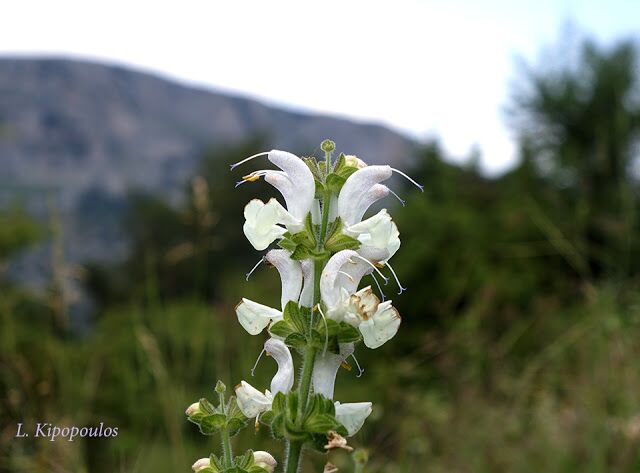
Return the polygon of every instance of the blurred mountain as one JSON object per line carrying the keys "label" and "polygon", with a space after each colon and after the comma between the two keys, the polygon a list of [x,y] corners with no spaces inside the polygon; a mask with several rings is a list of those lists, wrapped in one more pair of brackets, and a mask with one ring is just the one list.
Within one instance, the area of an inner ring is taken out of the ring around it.
{"label": "blurred mountain", "polygon": [[284,110],[252,100],[200,88],[190,87],[155,76],[121,67],[62,59],[0,59],[0,204],[20,197],[31,212],[43,218],[48,217],[53,206],[61,219],[68,255],[73,260],[112,260],[127,251],[116,220],[122,212],[127,193],[132,189],[141,189],[175,202],[203,152],[208,148],[229,145],[259,135],[265,138],[270,147],[287,149],[302,154],[312,154],[324,138],[333,138],[340,150],[358,155],[370,163],[407,161],[414,152],[414,143],[409,139],[380,125],[357,123],[345,119]]}

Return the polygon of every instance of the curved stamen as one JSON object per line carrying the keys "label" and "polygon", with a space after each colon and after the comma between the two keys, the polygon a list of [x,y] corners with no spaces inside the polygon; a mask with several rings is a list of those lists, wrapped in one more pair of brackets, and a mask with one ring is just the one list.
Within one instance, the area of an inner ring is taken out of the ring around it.
{"label": "curved stamen", "polygon": [[264,257],[262,257],[245,276],[246,276],[246,281],[248,281],[251,275],[259,266],[259,265],[265,261]]}
{"label": "curved stamen", "polygon": [[255,376],[255,369],[256,369],[258,364],[261,359],[262,355],[265,353],[265,349],[263,348],[258,357],[251,370],[251,375],[252,377]]}
{"label": "curved stamen", "polygon": [[355,377],[360,378],[364,372],[364,369],[361,368],[356,357],[355,358],[355,354],[352,354],[351,357],[353,357],[354,361],[359,372],[358,373]]}
{"label": "curved stamen", "polygon": [[[387,285],[389,278],[385,277],[377,267],[367,259],[357,254],[354,256],[360,259],[365,262],[373,268],[385,282],[385,285]],[[356,263],[352,261],[351,260],[351,259],[347,260],[354,265]]]}
{"label": "curved stamen", "polygon": [[422,191],[420,192],[424,192],[424,186],[418,183],[413,179],[403,172],[394,168],[391,168],[392,171],[397,173],[404,177],[412,183]]}
{"label": "curved stamen", "polygon": [[323,356],[325,356],[326,355],[326,351],[328,347],[328,327],[327,323],[326,318],[321,308],[320,304],[317,304],[316,308],[317,308],[322,317],[325,327],[325,342],[323,350]]}
{"label": "curved stamen", "polygon": [[263,152],[256,154],[242,160],[230,166],[230,170],[232,170],[236,168],[236,167],[257,157],[263,156],[269,154],[269,152]]}
{"label": "curved stamen", "polygon": [[407,288],[404,288],[401,284],[396,274],[391,265],[388,262],[384,264],[390,269],[390,270],[399,288],[400,292],[398,292],[398,295],[402,294],[403,292],[407,290]]}
{"label": "curved stamen", "polygon": [[236,183],[234,187],[235,188],[236,188],[243,184],[247,182],[248,182],[250,181],[242,180],[237,182]]}
{"label": "curved stamen", "polygon": [[389,192],[397,198],[400,202],[403,207],[406,205],[406,201],[399,196],[399,195],[389,188]]}
{"label": "curved stamen", "polygon": [[386,297],[384,293],[381,288],[381,287],[374,273],[371,273],[370,275],[373,279],[376,285],[381,296],[381,302],[384,302],[386,298]]}
{"label": "curved stamen", "polygon": [[338,273],[343,275],[347,277],[350,281],[355,283],[355,281],[353,277],[349,274],[343,271],[338,271]]}

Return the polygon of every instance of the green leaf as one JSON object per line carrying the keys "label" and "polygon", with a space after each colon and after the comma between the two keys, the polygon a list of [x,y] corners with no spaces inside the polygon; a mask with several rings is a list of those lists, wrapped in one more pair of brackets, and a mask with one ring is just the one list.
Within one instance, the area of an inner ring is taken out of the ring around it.
{"label": "green leaf", "polygon": [[340,154],[336,160],[334,165],[333,172],[335,173],[339,173],[346,165],[346,159],[344,153],[340,153]]}
{"label": "green leaf", "polygon": [[272,325],[269,329],[269,332],[273,335],[286,339],[290,334],[295,333],[295,329],[285,320],[281,320]]}
{"label": "green leaf", "polygon": [[199,422],[200,431],[205,435],[212,435],[225,426],[226,422],[226,416],[223,414],[211,414],[203,417]]}
{"label": "green leaf", "polygon": [[247,473],[268,473],[268,471],[261,467],[256,465],[252,465],[247,469]]}
{"label": "green leaf", "polygon": [[293,253],[296,249],[298,245],[294,241],[289,238],[283,238],[278,242],[278,246],[281,248]]}
{"label": "green leaf", "polygon": [[308,324],[303,312],[295,301],[289,301],[285,306],[283,313],[283,321],[287,322],[293,329],[293,332],[304,334],[306,333]]}
{"label": "green leaf", "polygon": [[293,422],[295,422],[297,416],[298,404],[298,396],[297,392],[289,392],[286,398],[287,402],[287,418]]}
{"label": "green leaf", "polygon": [[343,250],[350,249],[354,250],[359,249],[361,245],[360,241],[343,233],[339,232],[334,232],[327,240],[325,244],[325,248],[332,252],[337,252]]}
{"label": "green leaf", "polygon": [[297,333],[292,333],[287,336],[284,342],[288,347],[294,348],[298,350],[302,350],[306,347],[307,343],[306,337],[304,335]]}
{"label": "green leaf", "polygon": [[223,462],[216,455],[212,453],[210,456],[210,464],[215,467],[216,471],[222,471],[224,467],[223,466]]}
{"label": "green leaf", "polygon": [[272,409],[273,411],[276,415],[285,412],[287,403],[286,397],[282,392],[278,392],[274,398],[272,402]]}
{"label": "green leaf", "polygon": [[241,456],[236,457],[234,462],[236,467],[246,469],[254,464],[253,450],[249,449]]}
{"label": "green leaf", "polygon": [[272,434],[276,439],[281,439],[285,438],[286,433],[285,424],[285,417],[284,412],[275,416],[270,426]]}
{"label": "green leaf", "polygon": [[292,253],[290,257],[292,259],[297,261],[301,261],[305,259],[308,259],[311,255],[310,249],[302,244],[298,244]]}
{"label": "green leaf", "polygon": [[271,426],[272,423],[275,416],[274,410],[270,410],[263,413],[263,414],[259,416],[259,422],[265,425],[270,426]]}
{"label": "green leaf", "polygon": [[326,433],[332,430],[336,430],[341,424],[332,416],[328,414],[318,414],[308,418],[305,422],[304,427],[305,430],[312,433]]}
{"label": "green leaf", "polygon": [[327,176],[326,181],[326,187],[332,192],[338,194],[340,191],[346,180],[346,178],[334,173],[332,173]]}
{"label": "green leaf", "polygon": [[339,331],[337,337],[339,343],[349,343],[359,341],[361,337],[360,333],[357,328],[354,327],[346,322],[342,321],[339,325]]}
{"label": "green leaf", "polygon": [[226,425],[230,436],[233,437],[243,429],[249,424],[249,419],[245,418],[241,419],[241,418],[234,417],[227,420]]}

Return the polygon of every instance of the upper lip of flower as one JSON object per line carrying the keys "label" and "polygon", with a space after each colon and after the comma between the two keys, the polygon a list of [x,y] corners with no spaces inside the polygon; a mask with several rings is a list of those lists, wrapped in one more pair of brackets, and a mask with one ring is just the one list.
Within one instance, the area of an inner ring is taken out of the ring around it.
{"label": "upper lip of flower", "polygon": [[265,180],[278,189],[284,198],[288,212],[297,219],[302,221],[310,211],[315,194],[315,180],[307,165],[297,156],[291,153],[279,150],[272,150],[266,153],[260,153],[232,165],[232,169],[241,164],[261,155],[267,155],[268,160],[279,167],[282,171],[271,170],[267,169],[255,171],[243,177],[243,182],[256,180],[263,176]]}

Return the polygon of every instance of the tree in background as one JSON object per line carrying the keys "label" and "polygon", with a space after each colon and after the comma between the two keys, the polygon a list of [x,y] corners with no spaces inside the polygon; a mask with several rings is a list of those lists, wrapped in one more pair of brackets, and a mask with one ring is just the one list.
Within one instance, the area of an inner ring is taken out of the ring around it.
{"label": "tree in background", "polygon": [[542,63],[534,68],[525,66],[511,105],[513,126],[524,151],[523,156],[534,164],[538,173],[553,184],[561,195],[560,208],[554,215],[554,221],[574,244],[585,262],[586,276],[594,280],[604,276],[621,276],[637,270],[637,244],[634,235],[638,228],[635,208],[637,201],[634,188],[637,184],[637,158],[640,133],[640,77],[637,45],[631,41],[622,41],[607,49],[588,39],[577,45],[566,40],[549,52]]}

